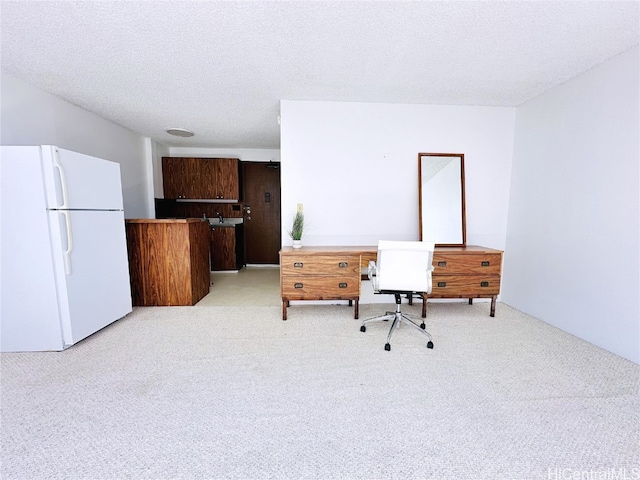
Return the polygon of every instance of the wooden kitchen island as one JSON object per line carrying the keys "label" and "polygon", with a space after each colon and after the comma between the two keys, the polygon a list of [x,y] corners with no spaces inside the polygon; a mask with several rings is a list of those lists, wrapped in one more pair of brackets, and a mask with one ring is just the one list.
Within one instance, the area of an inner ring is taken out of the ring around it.
{"label": "wooden kitchen island", "polygon": [[210,235],[209,222],[198,219],[128,219],[126,223],[126,230],[133,305],[140,306],[182,306],[193,305],[209,293],[210,280],[209,259],[209,241]]}

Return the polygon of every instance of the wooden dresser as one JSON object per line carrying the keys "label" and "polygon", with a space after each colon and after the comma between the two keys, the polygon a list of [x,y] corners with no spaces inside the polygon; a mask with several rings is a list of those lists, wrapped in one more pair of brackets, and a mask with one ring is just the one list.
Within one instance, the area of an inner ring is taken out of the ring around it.
{"label": "wooden dresser", "polygon": [[[502,259],[503,251],[477,246],[468,246],[464,247],[435,247],[433,263],[434,269],[432,276],[432,291],[427,298],[468,298],[471,305],[473,298],[491,298],[490,316],[494,317],[497,297],[500,291]],[[426,300],[423,304],[423,317],[426,316]]]}
{"label": "wooden dresser", "polygon": [[126,227],[133,305],[142,306],[160,306],[193,305],[209,293],[210,280],[209,263],[209,222],[193,219],[128,219],[126,223]]}
{"label": "wooden dresser", "polygon": [[[377,253],[377,246],[347,246],[343,247],[304,247],[300,249],[285,247],[280,251],[280,272],[281,293],[283,304],[283,320],[287,319],[287,309],[290,300],[348,300],[355,303],[354,318],[358,319],[358,308],[361,284],[361,268],[366,268],[370,260],[376,261]],[[497,297],[500,291],[502,260],[502,251],[479,246],[467,246],[465,247],[436,247],[433,261],[434,269],[432,278],[433,282],[431,294],[423,296],[422,317],[426,317],[427,298],[467,298],[471,304],[473,298],[491,298],[490,316],[494,316]]]}
{"label": "wooden dresser", "polygon": [[348,300],[350,305],[354,304],[354,318],[358,319],[358,310],[361,281],[361,263],[362,247],[304,247],[296,250],[291,247],[283,247],[280,252],[280,283],[283,308],[282,312],[283,320],[287,320],[287,309],[290,300]]}

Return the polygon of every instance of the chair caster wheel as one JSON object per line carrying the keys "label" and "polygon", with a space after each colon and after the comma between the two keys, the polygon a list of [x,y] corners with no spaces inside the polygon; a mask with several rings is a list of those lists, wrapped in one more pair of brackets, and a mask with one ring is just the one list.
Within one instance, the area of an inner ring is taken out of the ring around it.
{"label": "chair caster wheel", "polygon": [[385,351],[390,351],[391,347],[389,343],[386,343],[384,349],[385,347]]}
{"label": "chair caster wheel", "polygon": [[421,323],[420,328],[424,330],[426,327],[425,323],[423,323],[425,322]]}
{"label": "chair caster wheel", "polygon": [[362,332],[366,332],[366,326],[362,325],[360,328],[361,333]]}
{"label": "chair caster wheel", "polygon": [[427,348],[432,349],[434,348],[434,345],[432,341],[429,341],[427,344]]}

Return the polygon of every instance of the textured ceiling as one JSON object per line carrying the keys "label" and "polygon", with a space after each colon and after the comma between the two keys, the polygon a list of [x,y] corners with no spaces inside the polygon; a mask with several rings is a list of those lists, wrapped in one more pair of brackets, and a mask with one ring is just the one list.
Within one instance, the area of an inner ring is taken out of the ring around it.
{"label": "textured ceiling", "polygon": [[[280,148],[278,117],[280,99],[464,105],[515,106],[634,46],[639,40],[639,1],[445,1],[393,2],[371,1],[43,1],[0,1],[2,71],[166,145],[204,147]],[[164,131],[168,126],[192,129],[196,135],[186,139],[169,136]]]}

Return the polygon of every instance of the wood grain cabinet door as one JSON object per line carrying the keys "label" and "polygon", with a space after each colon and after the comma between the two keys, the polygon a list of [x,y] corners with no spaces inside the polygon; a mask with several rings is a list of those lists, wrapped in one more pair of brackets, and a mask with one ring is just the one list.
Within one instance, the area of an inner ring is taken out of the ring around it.
{"label": "wood grain cabinet door", "polygon": [[228,199],[239,200],[239,160],[230,158],[218,158],[214,160],[214,166],[215,172],[214,176],[215,180],[215,192],[213,198],[220,199]]}
{"label": "wood grain cabinet door", "polygon": [[211,271],[234,270],[239,268],[237,264],[236,245],[236,229],[233,227],[214,227],[211,231]]}
{"label": "wood grain cabinet door", "polygon": [[185,168],[186,164],[182,158],[166,157],[162,157],[163,190],[165,199],[172,199],[183,198],[185,190],[183,183],[184,183],[186,174]]}
{"label": "wood grain cabinet door", "polygon": [[213,193],[212,174],[207,172],[207,163],[197,158],[163,157],[162,161],[163,183],[163,187],[164,197],[168,199],[189,199],[212,198],[207,196],[207,189]]}
{"label": "wood grain cabinet door", "polygon": [[190,198],[199,199],[212,199],[216,198],[216,184],[217,180],[216,175],[216,163],[215,159],[192,159],[196,161],[193,166],[193,172],[195,176],[195,180]]}

